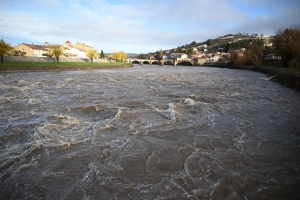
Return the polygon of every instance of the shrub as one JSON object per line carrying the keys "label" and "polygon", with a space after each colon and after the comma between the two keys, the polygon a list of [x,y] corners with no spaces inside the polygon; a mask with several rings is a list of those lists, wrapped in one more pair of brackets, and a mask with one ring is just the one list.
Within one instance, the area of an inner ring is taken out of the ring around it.
{"label": "shrub", "polygon": [[298,58],[299,59],[294,59],[289,62],[289,65],[291,72],[292,79],[294,80],[295,87],[300,87],[300,59]]}

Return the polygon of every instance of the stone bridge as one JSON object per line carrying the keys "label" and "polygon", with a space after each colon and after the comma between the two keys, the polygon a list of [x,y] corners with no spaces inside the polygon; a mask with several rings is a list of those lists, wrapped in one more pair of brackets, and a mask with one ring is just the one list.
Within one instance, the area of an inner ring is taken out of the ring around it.
{"label": "stone bridge", "polygon": [[129,58],[125,60],[129,63],[142,64],[151,64],[166,65],[168,65],[166,64],[175,66],[179,64],[183,64],[183,63],[191,65],[195,65],[195,61],[188,59],[175,60],[171,59],[164,60],[158,61],[160,60],[143,59],[131,58]]}
{"label": "stone bridge", "polygon": [[125,60],[129,63],[144,64],[159,64],[159,61],[158,60],[144,59],[132,58],[128,58]]}

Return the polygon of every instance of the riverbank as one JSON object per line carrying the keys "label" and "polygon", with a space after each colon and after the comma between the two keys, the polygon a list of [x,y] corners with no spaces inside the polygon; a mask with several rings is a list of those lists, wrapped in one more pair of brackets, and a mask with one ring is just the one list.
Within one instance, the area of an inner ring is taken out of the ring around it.
{"label": "riverbank", "polygon": [[110,63],[104,62],[103,63],[99,62],[92,63],[88,62],[62,62],[58,63],[50,62],[6,62],[4,63],[0,63],[0,73],[3,72],[26,72],[47,71],[56,71],[77,70],[95,70],[100,69],[121,68],[126,68],[133,67],[133,65],[125,62],[114,63]]}
{"label": "riverbank", "polygon": [[298,77],[289,69],[278,66],[263,66],[259,67],[247,66],[239,66],[226,65],[223,63],[214,63],[212,64],[204,65],[207,66],[220,68],[237,69],[255,71],[268,75],[266,76],[271,79],[270,80],[278,83],[286,87],[296,90],[300,92],[300,88],[299,81],[300,83],[299,77]]}

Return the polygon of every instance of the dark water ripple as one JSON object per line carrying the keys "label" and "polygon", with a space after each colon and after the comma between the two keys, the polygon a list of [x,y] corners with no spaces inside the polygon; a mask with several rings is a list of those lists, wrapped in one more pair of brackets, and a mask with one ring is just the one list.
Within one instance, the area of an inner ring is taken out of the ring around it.
{"label": "dark water ripple", "polygon": [[249,199],[299,199],[300,177],[300,94],[267,80],[263,74],[247,71],[198,67],[145,66],[128,69],[86,71],[0,74],[0,199]]}

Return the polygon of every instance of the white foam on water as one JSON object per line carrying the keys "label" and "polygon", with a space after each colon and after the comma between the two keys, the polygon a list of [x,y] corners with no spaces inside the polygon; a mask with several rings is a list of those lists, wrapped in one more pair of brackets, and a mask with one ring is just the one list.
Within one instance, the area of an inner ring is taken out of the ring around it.
{"label": "white foam on water", "polygon": [[92,182],[92,178],[95,174],[97,177],[98,173],[99,175],[100,173],[97,168],[97,165],[94,163],[92,162],[88,164],[89,171],[85,173],[85,174],[81,181],[82,183],[86,183],[88,184]]}
{"label": "white foam on water", "polygon": [[176,118],[180,117],[179,116],[179,115],[175,109],[176,106],[172,103],[170,103],[169,106],[170,107],[166,110],[159,111],[164,118],[165,116],[165,118],[174,122],[176,122]]}
{"label": "white foam on water", "polygon": [[59,83],[61,82],[57,83],[56,88],[61,89],[65,88],[67,85],[68,84],[63,83]]}
{"label": "white foam on water", "polygon": [[28,83],[24,80],[19,80],[18,84],[19,86],[23,86],[24,85]]}
{"label": "white foam on water", "polygon": [[58,176],[56,175],[60,176],[65,175],[65,172],[61,171],[62,172],[54,172],[48,171],[44,171],[42,174],[42,175],[44,178],[52,176]]}
{"label": "white foam on water", "polygon": [[184,164],[184,169],[186,173],[189,177],[193,177],[189,171],[191,170],[188,168],[188,164],[189,160],[193,158],[199,151],[198,149],[195,149],[193,153],[187,158]]}
{"label": "white foam on water", "polygon": [[188,105],[195,105],[195,101],[192,99],[188,98],[186,99],[185,99],[184,103]]}
{"label": "white foam on water", "polygon": [[11,97],[0,96],[0,102],[3,103],[6,101],[10,101],[11,99]]}
{"label": "white foam on water", "polygon": [[113,147],[121,148],[125,146],[129,141],[130,140],[125,137],[119,137],[115,139],[112,139],[110,142],[110,146]]}
{"label": "white foam on water", "polygon": [[68,147],[75,144],[84,143],[88,140],[90,140],[90,134],[85,132],[85,127],[77,124],[80,122],[75,118],[74,118],[67,116],[56,116],[64,123],[63,125],[59,124],[57,124],[47,123],[40,127],[38,127],[33,135],[33,140],[32,142],[34,146],[39,147],[52,147],[63,146]]}
{"label": "white foam on water", "polygon": [[82,121],[81,120],[77,118],[69,116],[70,115],[55,115],[53,116],[57,118],[57,119],[62,121],[63,123],[68,124],[69,124],[73,125],[78,124]]}
{"label": "white foam on water", "polygon": [[266,77],[262,78],[258,78],[261,80],[265,80],[268,81],[275,77],[276,76],[270,76],[272,77],[264,78]]}
{"label": "white foam on water", "polygon": [[36,167],[37,166],[39,161],[41,158],[40,154],[39,156],[35,157],[33,156],[30,162],[26,164],[21,165],[18,169],[17,171],[19,172],[19,171],[28,169],[32,167]]}
{"label": "white foam on water", "polygon": [[40,104],[41,102],[41,100],[39,99],[33,98],[29,98],[28,101],[27,105],[28,104]]}
{"label": "white foam on water", "polygon": [[68,78],[64,80],[67,82],[73,82],[77,79],[73,78]]}

